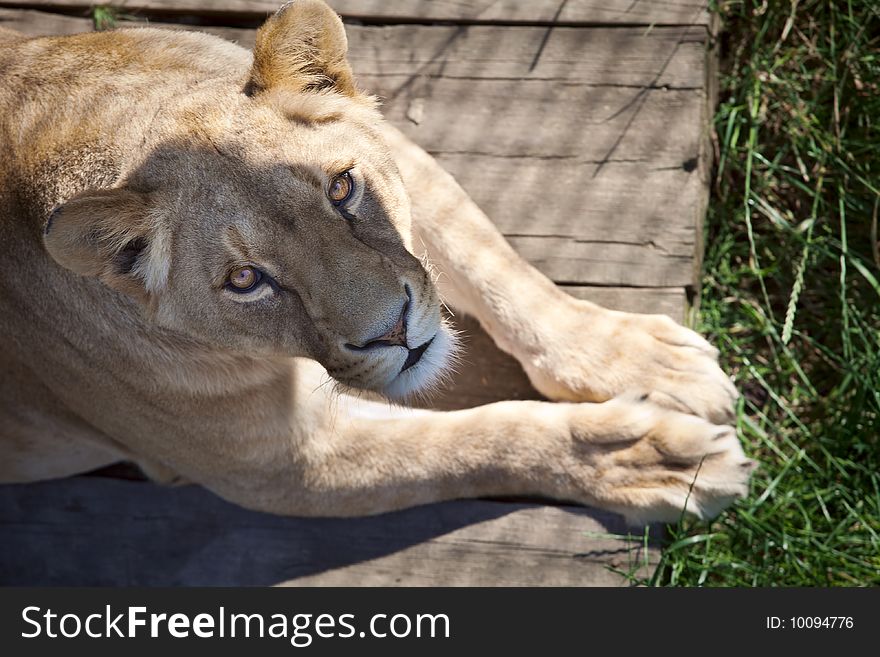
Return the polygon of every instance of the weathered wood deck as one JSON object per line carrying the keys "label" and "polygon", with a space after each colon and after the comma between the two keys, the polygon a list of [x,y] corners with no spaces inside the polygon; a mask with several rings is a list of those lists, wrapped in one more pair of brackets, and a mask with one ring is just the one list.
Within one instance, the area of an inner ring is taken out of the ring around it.
{"label": "weathered wood deck", "polygon": [[[362,86],[383,98],[386,117],[440,160],[489,214],[518,251],[571,294],[622,310],[665,313],[682,322],[694,297],[702,247],[700,231],[708,193],[708,107],[713,101],[712,33],[706,0],[430,0],[329,0],[346,19],[352,63]],[[626,530],[618,517],[590,510],[495,501],[465,501],[431,506],[376,518],[340,521],[276,518],[237,509],[196,488],[162,489],[146,482],[92,477],[36,485],[0,487],[0,584],[525,584],[570,585],[623,583],[608,567],[626,570],[646,563],[641,543],[603,536]],[[256,26],[281,3],[275,0],[129,0],[110,3],[123,8],[121,26],[147,21],[154,25],[205,30],[251,47]],[[458,408],[504,399],[537,397],[515,361],[500,353],[475,324],[466,320],[467,362],[453,388],[436,401],[436,407]],[[0,2],[0,24],[30,34],[64,34],[92,30],[88,1]]]}

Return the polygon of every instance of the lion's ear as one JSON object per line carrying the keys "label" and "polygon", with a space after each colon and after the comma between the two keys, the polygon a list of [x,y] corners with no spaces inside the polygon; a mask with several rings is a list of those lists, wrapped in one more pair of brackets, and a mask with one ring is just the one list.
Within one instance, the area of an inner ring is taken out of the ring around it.
{"label": "lion's ear", "polygon": [[253,63],[245,93],[254,95],[266,90],[285,88],[299,92],[331,88],[345,95],[354,96],[358,94],[350,66],[346,58],[347,40],[341,18],[322,0],[295,0],[286,4],[259,29],[253,53]]}
{"label": "lion's ear", "polygon": [[51,257],[62,266],[80,275],[98,277],[107,285],[142,300],[164,287],[168,277],[169,258],[163,233],[151,215],[149,199],[145,195],[122,188],[87,191],[76,196],[54,210],[49,217],[44,230],[44,244]]}

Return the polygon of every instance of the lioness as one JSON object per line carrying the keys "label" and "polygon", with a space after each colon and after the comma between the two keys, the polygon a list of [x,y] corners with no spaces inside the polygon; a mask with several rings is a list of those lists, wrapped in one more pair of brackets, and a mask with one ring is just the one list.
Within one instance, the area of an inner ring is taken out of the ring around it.
{"label": "lioness", "polygon": [[[451,177],[432,158],[382,121],[373,99],[358,90],[346,59],[347,39],[340,18],[320,0],[300,0],[286,5],[260,28],[254,52],[201,33],[143,29],[30,39],[5,31],[0,48],[0,211],[5,275],[0,278],[2,396],[0,481],[17,482],[62,477],[128,458],[159,480],[191,480],[244,507],[282,514],[338,516],[370,514],[457,497],[534,494],[612,509],[635,521],[678,518],[683,509],[707,517],[745,493],[750,467],[729,421],[736,391],[716,363],[718,352],[702,338],[665,317],[614,312],[571,298],[520,258]],[[555,402],[503,402],[458,412],[416,411],[327,389],[327,375],[350,387],[401,399],[435,385],[454,357],[455,337],[440,313],[441,301],[476,317],[501,348],[517,358],[538,390]]]}

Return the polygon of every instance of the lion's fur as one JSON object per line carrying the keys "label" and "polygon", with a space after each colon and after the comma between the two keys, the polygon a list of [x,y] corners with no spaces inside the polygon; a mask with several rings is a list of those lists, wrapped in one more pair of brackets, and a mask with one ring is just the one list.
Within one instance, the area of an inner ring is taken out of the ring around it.
{"label": "lion's fur", "polygon": [[[296,0],[270,19],[259,32],[254,54],[209,35],[147,28],[29,40],[0,30],[0,247],[8,273],[0,281],[0,327],[3,331],[0,481],[25,481],[62,476],[128,458],[147,469],[198,482],[241,504],[278,513],[351,515],[470,495],[536,493],[615,508],[633,517],[674,517],[684,505],[705,516],[743,492],[748,468],[734,434],[713,422],[727,419],[734,393],[714,363],[715,353],[701,338],[663,318],[612,313],[567,297],[517,257],[452,179],[430,157],[381,121],[373,99],[357,89],[346,55],[342,22],[319,0]],[[453,305],[478,317],[500,346],[518,358],[539,389],[555,399],[603,401],[625,392],[645,391],[639,399],[573,404],[507,402],[455,413],[416,413],[327,391],[328,374],[351,386],[403,397],[433,383],[447,366],[455,341],[441,318],[439,293],[420,259],[423,250],[440,269],[439,292]],[[403,306],[411,348],[434,339],[417,365],[400,373],[407,352],[399,347],[355,350],[397,322]],[[234,263],[258,263],[273,279],[245,300],[223,285]],[[328,178],[350,168],[357,185],[352,214],[338,212],[324,196]],[[693,474],[701,467],[701,477],[692,494]]]}

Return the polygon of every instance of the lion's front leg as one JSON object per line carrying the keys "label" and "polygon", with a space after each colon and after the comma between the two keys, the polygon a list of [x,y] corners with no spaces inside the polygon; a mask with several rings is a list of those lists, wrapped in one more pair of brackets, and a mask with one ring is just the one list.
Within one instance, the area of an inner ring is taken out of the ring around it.
{"label": "lion's front leg", "polygon": [[595,506],[621,513],[631,521],[677,520],[684,510],[703,518],[715,515],[737,497],[745,495],[752,462],[746,459],[732,428],[635,400],[614,400],[599,404],[510,401],[454,412],[422,412],[404,417],[400,409],[387,407],[387,417],[373,409],[366,413],[350,412],[344,399],[331,430],[317,432],[297,442],[296,473],[283,468],[284,458],[271,459],[242,486],[217,491],[246,506],[277,513],[328,516],[351,516],[373,514],[439,501],[480,496],[535,495]]}
{"label": "lion's front leg", "polygon": [[250,391],[239,391],[233,398],[213,397],[180,409],[173,434],[148,428],[141,433],[126,434],[133,452],[147,454],[170,469],[240,505],[262,511],[288,515],[351,516],[374,514],[450,499],[504,495],[536,495],[601,507],[622,513],[631,520],[675,520],[684,508],[702,517],[711,516],[746,491],[751,462],[746,459],[733,429],[641,400],[616,399],[601,403],[556,403],[536,401],[508,401],[460,411],[440,412],[405,408],[333,393],[321,385],[327,375],[317,363],[296,359],[289,370],[280,362],[275,374]]}
{"label": "lion's front leg", "polygon": [[445,301],[453,308],[476,317],[500,348],[516,357],[537,389],[550,399],[572,401],[604,401],[623,394],[646,395],[659,404],[719,422],[730,421],[737,391],[717,365],[717,351],[697,334],[664,316],[615,312],[568,296],[515,252],[492,223],[436,161],[390,126],[386,136],[394,151],[412,200],[416,253],[423,249],[437,269],[437,284]]}

